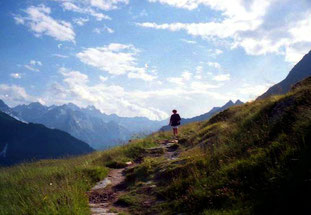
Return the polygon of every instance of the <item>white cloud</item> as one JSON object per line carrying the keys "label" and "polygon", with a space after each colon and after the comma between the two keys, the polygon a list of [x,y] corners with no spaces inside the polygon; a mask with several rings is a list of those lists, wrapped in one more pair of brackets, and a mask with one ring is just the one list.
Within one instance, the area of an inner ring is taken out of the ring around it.
{"label": "white cloud", "polygon": [[128,73],[128,78],[139,79],[141,79],[145,81],[152,81],[156,79],[157,77],[156,75],[152,74],[148,74],[145,69],[146,68],[137,68],[133,71]]}
{"label": "white cloud", "polygon": [[68,56],[60,54],[52,54],[53,57],[64,58],[68,58]]}
{"label": "white cloud", "polygon": [[114,30],[108,27],[105,27],[105,28],[107,32],[112,34],[113,32],[114,34]]}
{"label": "white cloud", "polygon": [[209,57],[216,58],[220,55],[223,54],[223,50],[219,49],[208,49],[208,53]]}
{"label": "white cloud", "polygon": [[81,84],[82,85],[87,83],[88,81],[88,76],[79,72],[79,71],[70,70],[66,68],[62,67],[59,69],[59,73],[60,73],[65,77],[64,82],[66,82],[71,85]]}
{"label": "white cloud", "polygon": [[34,66],[39,65],[37,66],[42,66],[42,62],[40,61],[32,60],[31,59],[30,64]]}
{"label": "white cloud", "polygon": [[94,28],[93,31],[94,33],[101,34],[101,29],[98,28]]}
{"label": "white cloud", "polygon": [[191,73],[187,71],[183,72],[181,76],[182,76],[184,80],[190,80],[192,76],[192,73]]}
{"label": "white cloud", "polygon": [[100,76],[100,80],[103,82],[104,82],[108,80],[108,77],[102,76]]}
{"label": "white cloud", "polygon": [[92,6],[106,11],[115,9],[119,8],[120,4],[128,4],[129,2],[129,0],[89,0],[89,2],[91,5]]}
{"label": "white cloud", "polygon": [[215,49],[214,51],[215,55],[219,55],[223,53],[223,51],[219,49]]}
{"label": "white cloud", "polygon": [[20,87],[21,86],[14,85],[0,84],[0,99],[5,101],[8,105],[13,106],[20,104],[23,104],[31,102],[36,100],[32,97],[33,96],[28,95],[24,88]]}
{"label": "white cloud", "polygon": [[[262,84],[253,84],[244,83],[241,87],[237,88],[237,92],[240,96],[241,94],[241,99],[250,100],[252,100],[256,98],[260,95],[261,95],[268,90],[271,85],[270,83]],[[243,97],[245,98],[242,98]]]}
{"label": "white cloud", "polygon": [[184,86],[187,84],[185,83],[190,81],[192,77],[192,73],[191,73],[188,71],[184,71],[181,75],[180,77],[171,77],[167,78],[167,81],[176,85],[180,86]]}
{"label": "white cloud", "polygon": [[169,77],[171,78],[167,78],[167,81],[177,85],[182,85],[180,86],[184,85],[184,79],[181,77]]}
{"label": "white cloud", "polygon": [[21,79],[22,77],[23,76],[19,73],[12,73],[9,75],[13,78],[17,79]]}
{"label": "white cloud", "polygon": [[182,39],[180,39],[181,41],[189,44],[196,44],[197,42],[192,40]]}
{"label": "white cloud", "polygon": [[25,68],[31,71],[37,72],[41,71],[40,70],[31,66],[26,64],[27,65],[24,65]]}
{"label": "white cloud", "polygon": [[31,71],[37,72],[41,71],[36,67],[41,66],[42,66],[42,62],[41,61],[31,60],[30,60],[29,64],[24,65],[25,68]]}
{"label": "white cloud", "polygon": [[199,64],[202,64],[197,66],[196,65],[194,78],[198,80],[204,79],[203,78],[203,68],[202,63]]}
{"label": "white cloud", "polygon": [[[196,73],[195,77],[191,72],[187,71],[183,72],[180,77],[171,77],[167,78],[167,81],[174,84],[175,86],[188,92],[188,94],[197,94],[200,92],[207,91],[205,90],[218,88],[221,86],[217,84],[210,84],[208,80],[204,79],[203,78],[202,73],[203,67],[201,66],[197,66],[196,69]],[[217,81],[223,81],[220,79],[224,79],[224,77],[217,77]],[[192,78],[193,76],[195,79],[194,81]]]}
{"label": "white cloud", "polygon": [[301,1],[287,0],[285,4],[282,0],[255,0],[251,1],[237,0],[221,0],[217,1],[211,0],[148,0],[151,2],[157,2],[175,7],[191,10],[198,8],[200,5],[209,7],[210,9],[221,12],[222,17],[222,21],[216,21],[204,23],[170,23],[160,24],[148,22],[144,23],[138,23],[137,25],[142,27],[166,30],[175,31],[185,30],[189,35],[203,37],[201,38],[214,41],[217,40],[226,40],[231,43],[232,48],[242,47],[248,55],[263,55],[271,53],[285,55],[285,59],[290,62],[296,62],[300,60],[302,56],[310,50],[311,46],[311,21],[309,18],[311,15],[311,4],[307,1]]}
{"label": "white cloud", "polygon": [[94,17],[99,21],[103,20],[103,19],[107,20],[111,20],[112,19],[108,16],[100,12],[96,12],[95,10],[88,6],[83,5],[79,6],[75,4],[69,0],[65,0],[63,1],[62,2],[62,6],[64,9],[65,10],[71,11],[79,13],[86,14],[90,15]]}
{"label": "white cloud", "polygon": [[129,3],[129,0],[86,0],[82,1],[66,0],[57,0],[55,1],[61,2],[61,6],[66,10],[84,14],[90,15],[94,17],[99,21],[104,20],[102,19],[111,20],[111,18],[99,11],[105,10],[103,11],[108,11],[120,8],[121,5],[125,5]]}
{"label": "white cloud", "polygon": [[78,71],[74,71],[66,68],[59,68],[59,73],[64,77],[63,82],[53,84],[47,93],[43,100],[48,104],[60,104],[72,102],[80,106],[86,106],[91,104],[95,106],[105,113],[110,114],[114,113],[120,116],[128,116],[132,117],[137,116],[144,116],[153,119],[162,119],[168,116],[166,113],[156,108],[145,105],[147,104],[142,105],[138,102],[136,100],[131,92],[125,91],[125,89],[120,86],[114,85],[108,85],[104,82],[108,79],[104,76],[100,76],[101,82],[98,84],[91,84],[86,74],[83,74]]}
{"label": "white cloud", "polygon": [[47,35],[52,37],[57,40],[62,41],[68,41],[75,42],[75,33],[71,24],[68,22],[61,20],[55,20],[50,16],[51,10],[50,8],[43,5],[36,6],[30,6],[23,12],[27,13],[25,17],[19,16],[15,16],[14,18],[17,24],[22,24],[26,26],[33,32],[35,36],[39,37],[43,35]]}
{"label": "white cloud", "polygon": [[73,22],[80,26],[82,26],[87,22],[90,20],[88,18],[84,18],[80,17],[81,18],[75,18],[74,17]]}
{"label": "white cloud", "polygon": [[[48,104],[61,104],[71,102],[78,104],[80,106],[94,105],[102,111],[109,114],[115,113],[121,116],[144,116],[153,119],[163,119],[167,118],[171,108],[178,107],[178,109],[188,107],[184,113],[188,115],[202,113],[202,107],[206,107],[206,113],[208,110],[208,105],[212,106],[211,100],[226,101],[230,95],[220,93],[215,91],[222,85],[216,84],[211,84],[206,81],[194,81],[190,80],[185,82],[181,85],[175,84],[173,86],[167,85],[157,89],[141,89],[127,90],[120,86],[116,85],[108,85],[106,76],[100,76],[101,81],[97,84],[92,84],[87,75],[82,73],[64,68],[60,68],[59,72],[63,77],[63,81],[52,85],[43,100]],[[196,101],[200,101],[200,108],[193,107],[189,109],[189,105],[193,106]],[[189,75],[186,70],[183,74],[184,78],[189,79]],[[190,112],[194,110],[198,112]]]}
{"label": "white cloud", "polygon": [[17,25],[18,24],[24,24],[25,23],[24,18],[23,18],[19,16],[15,16],[13,17]]}
{"label": "white cloud", "polygon": [[132,45],[127,45],[115,43],[112,43],[104,47],[88,48],[81,52],[76,55],[80,60],[82,62],[86,64],[97,68],[105,72],[107,72],[113,75],[122,75],[127,73],[129,78],[134,78],[141,79],[147,81],[151,81],[156,79],[156,75],[151,73],[153,72],[151,71],[148,72],[147,68],[143,67],[139,67],[137,64],[137,55],[139,51]]}
{"label": "white cloud", "polygon": [[143,17],[147,17],[148,16],[148,12],[144,9],[139,13],[134,15],[132,11],[132,8],[130,8],[129,11],[129,13],[132,17],[132,19],[137,19]]}
{"label": "white cloud", "polygon": [[194,92],[199,93],[201,93],[207,91],[211,89],[219,88],[220,86],[218,85],[210,84],[206,82],[198,81],[193,81],[191,84],[191,88]]}
{"label": "white cloud", "polygon": [[114,33],[114,30],[108,27],[109,26],[105,26],[102,28],[94,28],[93,32],[99,34],[100,34],[104,31],[105,31],[111,34]]}
{"label": "white cloud", "polygon": [[213,80],[218,81],[229,81],[230,79],[230,74],[222,74],[218,75],[215,75],[213,78]]}
{"label": "white cloud", "polygon": [[221,65],[217,62],[207,62],[207,64],[208,66],[213,67],[217,69],[221,69]]}

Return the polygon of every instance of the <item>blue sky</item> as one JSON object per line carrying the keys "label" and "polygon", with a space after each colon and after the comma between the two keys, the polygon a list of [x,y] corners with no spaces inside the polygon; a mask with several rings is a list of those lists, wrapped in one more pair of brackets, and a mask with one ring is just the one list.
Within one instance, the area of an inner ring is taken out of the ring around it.
{"label": "blue sky", "polygon": [[11,106],[38,101],[46,105],[61,104],[72,102],[83,107],[93,105],[107,114],[115,113],[121,116],[145,116],[151,119],[163,119],[169,116],[171,110],[176,107],[184,117],[192,117],[206,112],[214,106],[221,106],[229,100],[241,99],[243,102],[252,100],[265,91],[269,86],[284,79],[289,71],[311,48],[311,2],[307,0],[187,0],[29,0],[25,1],[0,1],[0,18],[1,25],[0,36],[0,98]]}

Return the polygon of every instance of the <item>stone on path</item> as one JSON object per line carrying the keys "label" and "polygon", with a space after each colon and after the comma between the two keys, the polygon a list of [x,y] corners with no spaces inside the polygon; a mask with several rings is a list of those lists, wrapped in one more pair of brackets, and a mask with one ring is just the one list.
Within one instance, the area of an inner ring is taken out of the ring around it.
{"label": "stone on path", "polygon": [[112,183],[110,179],[109,178],[105,178],[104,180],[97,183],[91,190],[105,189],[103,188],[105,188]]}

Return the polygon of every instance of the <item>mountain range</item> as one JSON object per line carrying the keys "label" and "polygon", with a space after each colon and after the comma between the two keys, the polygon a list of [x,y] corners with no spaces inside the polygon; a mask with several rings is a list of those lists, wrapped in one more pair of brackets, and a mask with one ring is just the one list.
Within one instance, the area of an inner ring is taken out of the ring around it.
{"label": "mountain range", "polygon": [[[211,117],[220,112],[225,110],[230,107],[243,104],[243,102],[239,100],[238,99],[235,103],[231,100],[224,105],[220,107],[215,107],[213,108],[208,112],[198,116],[190,118],[182,118],[181,123],[181,125],[184,125],[189,123],[202,121],[210,119]],[[169,125],[165,125],[167,126],[164,126],[159,130],[164,131],[170,130],[170,126]]]}
{"label": "mountain range", "polygon": [[[100,111],[93,106],[89,106],[85,108],[81,108],[72,103],[65,104],[60,106],[53,105],[48,107],[37,102],[21,105],[11,108],[2,101],[0,99],[0,110],[21,121],[36,123],[42,124],[49,128],[56,128],[62,130],[87,143],[92,147],[98,150],[102,150],[127,141],[135,136],[143,136],[159,130],[169,130],[169,126],[166,126],[168,119],[161,121],[152,121],[145,117],[121,117],[115,114],[108,115]],[[234,103],[231,100],[221,107],[214,107],[208,112],[199,116],[182,120],[182,124],[186,124],[192,122],[207,120],[215,114],[228,108],[234,105],[242,104],[244,103],[239,100]]]}
{"label": "mountain range", "polygon": [[264,94],[258,97],[258,99],[262,99],[272,95],[283,94],[284,94],[290,91],[291,87],[298,82],[310,76],[311,76],[311,51],[303,57],[301,61],[297,63],[289,73],[287,77],[284,80],[268,89]]}
{"label": "mountain range", "polygon": [[85,108],[81,108],[71,103],[59,106],[54,105],[49,107],[36,102],[28,104],[19,105],[12,108],[8,107],[4,102],[0,100],[0,110],[8,114],[13,117],[22,121],[42,124],[49,128],[56,128],[67,132],[73,136],[87,143],[94,148],[100,150],[105,149],[118,144],[129,140],[135,135],[145,135],[158,130],[165,123],[162,121],[153,121],[143,117],[120,117],[115,114],[108,115],[101,112],[93,106],[89,106]]}
{"label": "mountain range", "polygon": [[26,123],[19,121],[5,113],[0,111],[0,165],[10,165],[25,161],[52,158],[57,158],[66,156],[81,155],[95,151],[86,143],[73,137],[66,132],[56,129],[50,129],[40,124]]}

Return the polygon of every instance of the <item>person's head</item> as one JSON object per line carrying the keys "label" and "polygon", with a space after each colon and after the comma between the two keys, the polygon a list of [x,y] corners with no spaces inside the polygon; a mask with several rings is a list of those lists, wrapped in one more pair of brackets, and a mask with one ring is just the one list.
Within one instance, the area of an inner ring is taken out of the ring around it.
{"label": "person's head", "polygon": [[177,113],[177,110],[176,111],[175,109],[171,111],[175,114]]}

